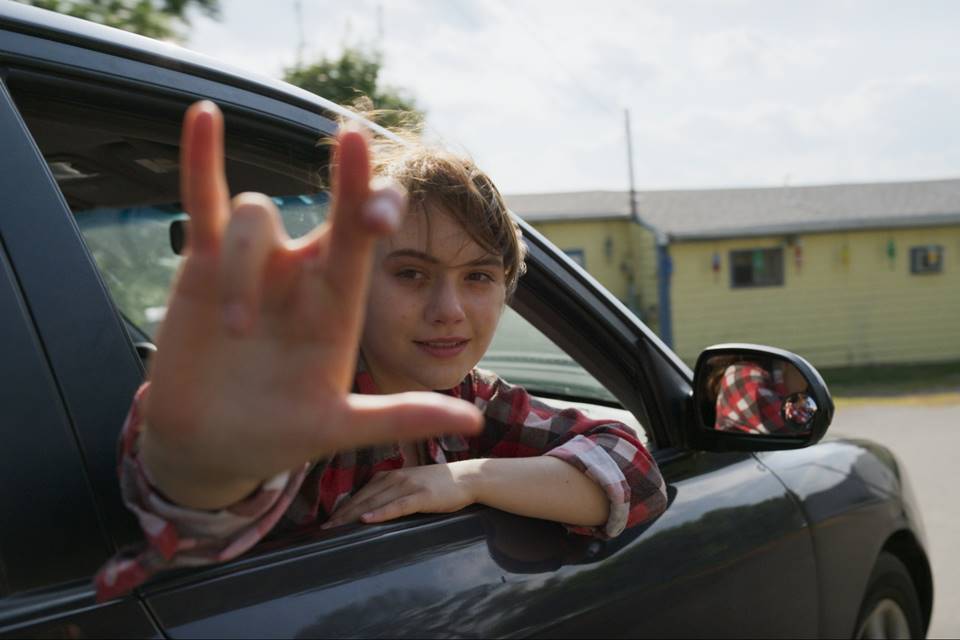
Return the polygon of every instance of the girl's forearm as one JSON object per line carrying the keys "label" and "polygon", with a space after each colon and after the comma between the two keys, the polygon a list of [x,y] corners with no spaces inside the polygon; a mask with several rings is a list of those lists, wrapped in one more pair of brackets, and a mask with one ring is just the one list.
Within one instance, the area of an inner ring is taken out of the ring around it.
{"label": "girl's forearm", "polygon": [[457,465],[467,464],[466,474],[475,502],[516,514],[580,526],[600,526],[606,523],[609,511],[609,501],[601,487],[584,473],[562,460],[549,456],[471,460],[452,464]]}

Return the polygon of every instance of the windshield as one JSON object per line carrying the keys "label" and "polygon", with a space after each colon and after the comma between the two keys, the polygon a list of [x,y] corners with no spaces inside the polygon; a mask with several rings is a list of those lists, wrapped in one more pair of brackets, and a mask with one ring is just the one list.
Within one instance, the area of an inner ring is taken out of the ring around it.
{"label": "windshield", "polygon": [[[182,258],[173,252],[170,237],[172,223],[188,218],[178,205],[114,208],[98,208],[76,213],[76,219],[90,251],[118,307],[128,320],[152,339],[165,315],[168,293]],[[329,200],[327,193],[273,197],[288,233],[294,238],[306,234],[325,219]]]}

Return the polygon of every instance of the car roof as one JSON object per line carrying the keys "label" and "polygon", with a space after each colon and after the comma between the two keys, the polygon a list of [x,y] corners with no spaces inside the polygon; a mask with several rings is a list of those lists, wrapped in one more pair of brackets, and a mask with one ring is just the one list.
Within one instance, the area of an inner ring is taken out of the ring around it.
{"label": "car roof", "polygon": [[16,2],[0,2],[0,30],[13,31],[43,38],[179,71],[227,84],[299,106],[324,115],[334,121],[339,117],[359,121],[383,135],[393,137],[390,133],[336,103],[285,82],[247,71],[172,43],[158,40]]}

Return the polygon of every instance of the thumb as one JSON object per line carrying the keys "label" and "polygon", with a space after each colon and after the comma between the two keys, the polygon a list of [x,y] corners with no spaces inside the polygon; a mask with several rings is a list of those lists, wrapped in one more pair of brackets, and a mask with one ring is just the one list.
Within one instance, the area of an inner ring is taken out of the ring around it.
{"label": "thumb", "polygon": [[355,394],[348,397],[347,428],[336,438],[340,449],[356,448],[402,440],[413,440],[448,434],[468,435],[477,433],[482,429],[483,417],[479,410],[469,402],[432,392],[410,392],[394,395],[367,395]]}

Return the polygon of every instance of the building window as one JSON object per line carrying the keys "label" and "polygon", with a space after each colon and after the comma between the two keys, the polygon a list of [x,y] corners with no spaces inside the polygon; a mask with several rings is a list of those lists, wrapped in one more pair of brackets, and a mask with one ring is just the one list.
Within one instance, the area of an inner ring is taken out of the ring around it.
{"label": "building window", "polygon": [[943,258],[943,247],[938,245],[911,247],[910,252],[910,268],[912,274],[938,273],[942,272]]}
{"label": "building window", "polygon": [[564,253],[574,261],[582,267],[586,268],[585,262],[584,249],[563,249]]}
{"label": "building window", "polygon": [[782,286],[784,282],[783,277],[783,248],[774,248],[772,249],[757,249],[730,251],[731,279],[731,287],[736,288],[772,286]]}

